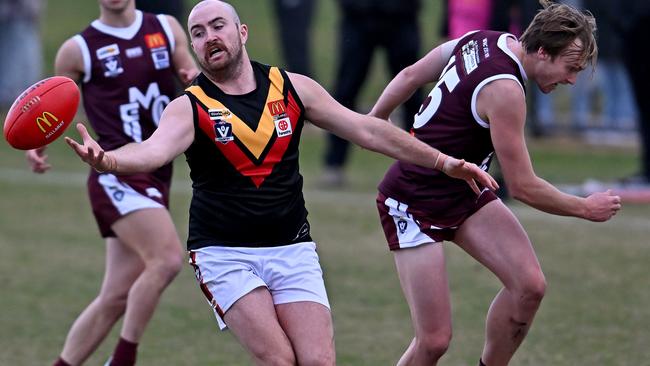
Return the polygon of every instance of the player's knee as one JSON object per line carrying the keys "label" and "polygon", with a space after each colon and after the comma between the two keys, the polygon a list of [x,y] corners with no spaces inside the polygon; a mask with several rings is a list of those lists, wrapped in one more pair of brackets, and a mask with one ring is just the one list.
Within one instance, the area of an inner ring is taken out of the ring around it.
{"label": "player's knee", "polygon": [[293,350],[290,346],[288,347],[283,347],[279,349],[264,349],[253,351],[253,356],[256,362],[254,363],[259,364],[277,366],[292,366],[297,364]]}
{"label": "player's knee", "polygon": [[426,358],[434,362],[444,355],[449,347],[452,335],[451,329],[445,329],[430,333],[422,336],[416,337],[416,341],[423,352],[426,356]]}
{"label": "player's knee", "polygon": [[536,309],[541,302],[545,294],[547,284],[543,273],[541,271],[530,276],[524,282],[519,294],[518,298],[524,307],[532,307]]}
{"label": "player's knee", "polygon": [[333,347],[331,348],[328,347],[327,349],[322,349],[318,351],[314,352],[312,351],[305,355],[298,355],[298,365],[315,366],[330,366],[335,365],[335,353]]}
{"label": "player's knee", "polygon": [[179,253],[173,252],[161,254],[156,260],[149,262],[150,269],[154,272],[161,282],[166,284],[172,281],[177,275],[181,271],[183,264],[183,257]]}

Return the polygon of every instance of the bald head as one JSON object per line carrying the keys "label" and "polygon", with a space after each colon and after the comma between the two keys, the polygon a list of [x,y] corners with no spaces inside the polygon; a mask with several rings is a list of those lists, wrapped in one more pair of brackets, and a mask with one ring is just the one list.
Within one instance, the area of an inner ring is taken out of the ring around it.
{"label": "bald head", "polygon": [[188,17],[188,23],[187,21],[188,30],[191,30],[192,24],[196,23],[196,18],[200,16],[212,15],[216,16],[229,17],[231,21],[239,25],[242,24],[235,8],[230,4],[226,2],[218,0],[203,0],[196,4],[192,9]]}

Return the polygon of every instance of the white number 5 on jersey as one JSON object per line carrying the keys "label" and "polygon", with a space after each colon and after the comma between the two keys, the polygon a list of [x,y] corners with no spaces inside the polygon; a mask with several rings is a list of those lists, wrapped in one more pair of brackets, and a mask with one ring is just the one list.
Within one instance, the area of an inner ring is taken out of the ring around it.
{"label": "white number 5 on jersey", "polygon": [[445,68],[439,81],[431,91],[423,104],[422,110],[417,114],[415,116],[413,128],[417,129],[423,126],[431,119],[438,109],[442,100],[442,86],[444,85],[449,92],[452,92],[459,82],[460,81],[456,67],[454,64],[455,60],[455,56],[452,56]]}

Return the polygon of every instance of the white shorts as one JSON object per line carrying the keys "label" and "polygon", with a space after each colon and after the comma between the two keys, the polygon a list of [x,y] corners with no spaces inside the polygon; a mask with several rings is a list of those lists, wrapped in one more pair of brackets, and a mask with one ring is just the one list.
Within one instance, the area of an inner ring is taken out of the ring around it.
{"label": "white shorts", "polygon": [[260,287],[266,287],[272,296],[274,304],[308,301],[319,303],[330,308],[315,243],[310,241],[283,246],[257,248],[212,246],[190,251],[189,261],[194,269],[200,288],[214,312],[220,329],[228,328],[224,321],[224,315],[235,302],[254,289]]}

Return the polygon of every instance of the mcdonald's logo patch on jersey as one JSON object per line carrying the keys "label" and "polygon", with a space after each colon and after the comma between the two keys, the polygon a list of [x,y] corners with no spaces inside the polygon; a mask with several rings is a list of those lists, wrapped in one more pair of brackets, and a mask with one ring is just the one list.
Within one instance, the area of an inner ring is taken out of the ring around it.
{"label": "mcdonald's logo patch on jersey", "polygon": [[273,117],[277,117],[284,116],[286,113],[285,106],[283,100],[276,100],[267,103],[267,106],[270,112]]}
{"label": "mcdonald's logo patch on jersey", "polygon": [[145,40],[145,42],[148,48],[153,49],[164,47],[166,47],[166,41],[162,33],[160,32],[155,32],[157,33],[148,34],[144,36]]}

